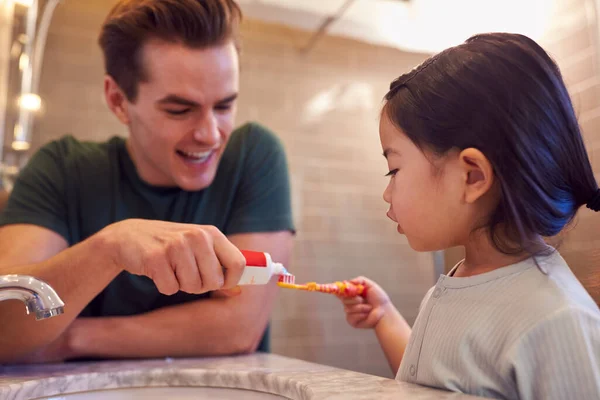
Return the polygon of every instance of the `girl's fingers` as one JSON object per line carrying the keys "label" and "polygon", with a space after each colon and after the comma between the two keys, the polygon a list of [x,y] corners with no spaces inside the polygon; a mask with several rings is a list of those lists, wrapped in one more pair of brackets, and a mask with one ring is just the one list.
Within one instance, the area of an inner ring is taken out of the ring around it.
{"label": "girl's fingers", "polygon": [[372,309],[372,306],[368,304],[355,304],[357,305],[345,306],[344,309],[347,314],[366,313],[368,314]]}
{"label": "girl's fingers", "polygon": [[367,286],[370,281],[365,277],[363,276],[359,276],[361,277],[357,277],[350,280],[350,282],[354,284],[358,284],[362,285]]}
{"label": "girl's fingers", "polygon": [[361,304],[365,302],[365,300],[364,298],[360,296],[355,296],[357,297],[342,297],[341,299],[342,301],[345,306],[349,306],[357,304]]}
{"label": "girl's fingers", "polygon": [[358,327],[361,323],[367,320],[368,314],[369,313],[359,313],[357,314],[351,314],[347,315],[347,320],[350,325],[354,327]]}

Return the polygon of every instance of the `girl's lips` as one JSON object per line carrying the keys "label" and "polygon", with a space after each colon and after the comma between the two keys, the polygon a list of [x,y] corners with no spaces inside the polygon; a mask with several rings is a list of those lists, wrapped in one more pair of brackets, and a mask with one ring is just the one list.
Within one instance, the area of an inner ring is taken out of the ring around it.
{"label": "girl's lips", "polygon": [[386,216],[390,219],[395,222],[397,222],[392,213],[391,210],[388,210],[386,214]]}
{"label": "girl's lips", "polygon": [[400,234],[404,234],[404,232],[401,227],[398,223],[396,219],[391,210],[388,210],[386,214],[389,219],[393,221],[397,224],[397,230]]}

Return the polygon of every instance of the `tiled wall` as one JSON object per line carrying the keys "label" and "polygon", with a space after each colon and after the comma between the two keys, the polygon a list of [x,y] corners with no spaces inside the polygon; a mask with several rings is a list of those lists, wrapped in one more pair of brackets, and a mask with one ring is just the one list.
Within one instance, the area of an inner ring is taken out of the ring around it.
{"label": "tiled wall", "polygon": [[[423,294],[434,281],[432,255],[413,253],[384,215],[386,207],[381,197],[386,183],[384,162],[377,138],[377,117],[382,98],[390,81],[426,57],[337,38],[325,38],[308,55],[298,51],[310,39],[307,33],[246,20],[243,31],[244,40],[239,121],[258,120],[278,133],[286,145],[292,174],[295,212],[298,231],[291,269],[300,281],[332,281],[364,274],[380,282],[411,323]],[[67,0],[58,7],[50,31],[40,94],[46,100],[45,115],[36,128],[34,147],[68,132],[85,139],[101,139],[126,132],[104,106],[101,89],[102,63],[95,41],[98,29],[113,0]],[[273,352],[326,364],[389,376],[388,368],[372,332],[353,330],[346,325],[339,301],[331,296],[289,291],[280,294],[273,318]],[[597,72],[598,51],[595,45],[595,26],[588,23],[584,0],[560,0],[564,4],[557,10],[552,33],[545,42],[562,67],[576,101],[596,170],[600,172],[600,102],[598,98],[599,78]],[[600,239],[597,216],[582,212],[579,224],[563,247],[567,258],[581,275],[600,262]]]}

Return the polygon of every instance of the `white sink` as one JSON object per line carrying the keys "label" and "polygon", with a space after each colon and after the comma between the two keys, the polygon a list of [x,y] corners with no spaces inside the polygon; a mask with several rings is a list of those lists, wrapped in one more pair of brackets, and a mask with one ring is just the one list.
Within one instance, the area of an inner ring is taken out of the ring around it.
{"label": "white sink", "polygon": [[206,387],[145,387],[141,388],[127,388],[81,392],[49,397],[36,398],[35,400],[142,400],[161,400],[165,399],[174,400],[189,400],[210,399],[233,400],[241,399],[248,400],[265,400],[286,399],[286,397],[262,392],[240,389]]}

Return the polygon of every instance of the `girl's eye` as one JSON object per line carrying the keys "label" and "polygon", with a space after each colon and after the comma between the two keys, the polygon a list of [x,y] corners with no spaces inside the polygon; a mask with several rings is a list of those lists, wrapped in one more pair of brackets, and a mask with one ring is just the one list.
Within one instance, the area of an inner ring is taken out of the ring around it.
{"label": "girl's eye", "polygon": [[393,176],[398,172],[398,169],[394,169],[390,171],[384,176],[388,177]]}

